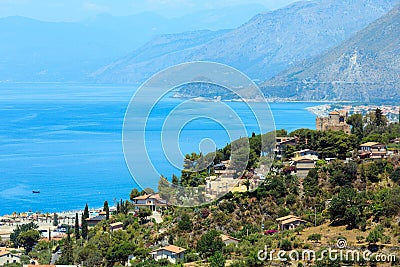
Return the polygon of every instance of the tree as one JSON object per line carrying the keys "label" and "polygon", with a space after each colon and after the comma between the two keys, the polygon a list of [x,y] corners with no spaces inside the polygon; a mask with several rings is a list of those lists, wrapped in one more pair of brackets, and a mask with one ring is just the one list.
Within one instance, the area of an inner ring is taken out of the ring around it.
{"label": "tree", "polygon": [[156,192],[151,188],[144,188],[142,192],[141,191],[141,195],[149,194],[153,194]]}
{"label": "tree", "polygon": [[25,249],[25,254],[27,254],[31,251],[33,247],[37,242],[40,238],[40,232],[37,230],[32,229],[30,230],[21,232],[18,237],[18,239],[19,243],[23,245]]}
{"label": "tree", "polygon": [[75,216],[75,239],[78,240],[79,240],[80,236],[79,223],[78,213],[76,213]]}
{"label": "tree", "polygon": [[135,249],[135,245],[130,242],[124,241],[122,242],[113,242],[112,246],[109,249],[106,255],[107,262],[108,261],[114,263],[118,262],[119,263],[124,267],[129,255],[133,253]]}
{"label": "tree", "polygon": [[318,171],[315,169],[311,169],[307,175],[304,179],[303,183],[304,191],[306,196],[314,197],[318,195],[319,191],[318,180]]}
{"label": "tree", "polygon": [[197,243],[197,245],[196,249],[202,258],[207,259],[214,255],[217,252],[221,252],[223,247],[225,246],[225,245],[220,237],[220,236],[219,232],[213,229],[203,234],[200,239]]}
{"label": "tree", "polygon": [[368,243],[372,243],[374,244],[378,242],[382,237],[382,235],[383,229],[379,228],[380,227],[375,227],[374,229],[370,231],[369,235],[367,236],[366,240]]}
{"label": "tree", "polygon": [[322,236],[320,235],[322,234],[318,234],[314,233],[310,235],[309,235],[307,239],[308,240],[316,242],[320,241]]}
{"label": "tree", "polygon": [[81,216],[81,225],[82,229],[81,234],[83,239],[86,240],[88,236],[88,227],[86,219],[84,212]]}
{"label": "tree", "polygon": [[103,211],[107,212],[106,213],[106,220],[109,220],[110,216],[109,212],[109,208],[108,201],[105,201],[103,207]]}
{"label": "tree", "polygon": [[67,236],[62,247],[62,254],[60,258],[58,259],[57,264],[58,265],[71,265],[74,263],[73,252],[72,242],[70,236],[70,232],[68,228],[67,231]]}
{"label": "tree", "polygon": [[180,221],[178,223],[178,228],[182,231],[188,231],[192,230],[193,225],[191,220],[190,219],[189,215],[186,213],[184,213],[181,217]]}
{"label": "tree", "polygon": [[395,216],[399,214],[400,212],[400,187],[396,187],[391,190],[388,196],[382,205],[383,205],[387,208],[385,210],[387,215],[390,216]]}
{"label": "tree", "polygon": [[83,261],[83,266],[101,266],[103,262],[103,257],[101,253],[101,252],[96,245],[90,243],[85,246],[84,247],[79,249],[77,253],[77,262],[82,263]]}
{"label": "tree", "polygon": [[363,137],[364,131],[364,127],[363,118],[362,114],[354,114],[350,116],[349,116],[347,120],[347,123],[352,126],[351,129],[351,133],[356,135],[360,141]]}
{"label": "tree", "polygon": [[398,183],[400,182],[400,168],[396,168],[390,175],[390,178],[393,182]]}
{"label": "tree", "polygon": [[180,185],[179,184],[179,179],[174,173],[172,176],[172,184],[176,186]]}
{"label": "tree", "polygon": [[10,235],[10,240],[13,244],[15,248],[19,248],[17,247],[22,246],[22,244],[19,239],[19,235],[22,233],[30,230],[34,230],[38,229],[38,225],[32,222],[31,222],[27,224],[17,225],[17,226]]}
{"label": "tree", "polygon": [[135,188],[131,190],[130,195],[130,200],[133,201],[136,197],[140,196],[140,191],[139,193],[138,189]]}
{"label": "tree", "polygon": [[143,222],[145,221],[147,217],[152,215],[152,211],[148,208],[140,208],[138,212],[138,216],[141,220]]}
{"label": "tree", "polygon": [[365,196],[356,192],[353,188],[343,188],[337,196],[333,197],[328,211],[332,222],[336,221],[343,224],[347,224],[348,228],[351,229],[357,226],[362,220],[363,216],[363,212],[365,205]]}
{"label": "tree", "polygon": [[59,214],[55,213],[53,215],[53,226],[58,226],[58,215]]}
{"label": "tree", "polygon": [[214,255],[209,258],[210,265],[208,266],[213,267],[224,267],[226,262],[226,259],[221,252],[217,251]]}
{"label": "tree", "polygon": [[282,239],[279,243],[279,248],[281,248],[283,250],[291,250],[292,248],[292,243],[287,239]]}

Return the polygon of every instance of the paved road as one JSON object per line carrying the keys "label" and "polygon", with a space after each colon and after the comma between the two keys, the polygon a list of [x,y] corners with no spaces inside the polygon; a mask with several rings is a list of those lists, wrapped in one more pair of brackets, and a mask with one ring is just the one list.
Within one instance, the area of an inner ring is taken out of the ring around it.
{"label": "paved road", "polygon": [[53,265],[54,265],[61,255],[62,254],[54,253],[52,255],[50,264]]}

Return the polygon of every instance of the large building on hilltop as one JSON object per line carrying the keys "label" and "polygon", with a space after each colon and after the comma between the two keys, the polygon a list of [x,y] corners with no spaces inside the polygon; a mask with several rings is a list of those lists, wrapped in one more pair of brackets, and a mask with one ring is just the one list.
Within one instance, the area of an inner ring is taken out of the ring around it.
{"label": "large building on hilltop", "polygon": [[316,120],[316,130],[323,131],[333,130],[334,131],[340,131],[340,130],[348,134],[350,134],[350,125],[347,124],[346,121],[348,117],[348,113],[344,110],[339,110],[341,111],[331,111],[327,117],[317,117]]}

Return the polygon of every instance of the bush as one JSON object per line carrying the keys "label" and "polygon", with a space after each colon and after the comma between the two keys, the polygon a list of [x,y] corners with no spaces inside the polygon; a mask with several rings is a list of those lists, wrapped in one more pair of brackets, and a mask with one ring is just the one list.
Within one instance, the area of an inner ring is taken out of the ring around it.
{"label": "bush", "polygon": [[320,241],[322,236],[320,235],[322,234],[318,234],[314,233],[310,235],[309,235],[307,240],[313,241],[316,242]]}
{"label": "bush", "polygon": [[279,248],[283,250],[287,250],[287,251],[292,249],[292,242],[290,242],[290,241],[286,239],[282,239],[279,244]]}

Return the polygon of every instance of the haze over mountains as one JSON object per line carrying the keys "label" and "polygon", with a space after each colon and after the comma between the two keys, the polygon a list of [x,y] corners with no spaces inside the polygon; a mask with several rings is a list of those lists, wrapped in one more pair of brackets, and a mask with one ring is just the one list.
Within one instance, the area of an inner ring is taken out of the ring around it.
{"label": "haze over mountains", "polygon": [[325,99],[344,100],[360,100],[365,101],[395,99],[399,99],[400,87],[400,5],[398,5],[386,15],[371,24],[365,29],[359,32],[349,39],[322,55],[291,68],[263,84],[263,90],[266,96],[284,97],[302,100],[321,100]]}
{"label": "haze over mountains", "polygon": [[[198,60],[207,60],[228,64],[242,71],[257,82],[261,83],[266,96],[306,100],[338,99],[343,100],[365,100],[398,97],[396,86],[399,82],[399,43],[398,6],[387,14],[400,0],[313,0],[297,2],[278,10],[263,12],[263,5],[248,5],[218,10],[201,11],[181,18],[167,19],[153,13],[145,13],[129,17],[98,16],[94,19],[73,23],[42,22],[20,17],[0,18],[0,33],[3,39],[0,45],[0,81],[55,82],[93,82],[100,83],[139,84],[160,70],[179,63]],[[201,92],[202,97],[208,92]]]}
{"label": "haze over mountains", "polygon": [[155,13],[148,12],[130,16],[118,17],[104,14],[78,22],[45,22],[23,17],[12,17],[0,18],[0,81],[22,82],[75,82],[86,81],[87,76],[99,68],[117,59],[130,53],[158,35],[168,33],[177,33],[202,29],[214,30],[238,27],[257,13],[266,10],[262,5],[250,4],[229,7],[224,9],[206,10],[201,10],[196,13],[176,18],[166,18]]}
{"label": "haze over mountains", "polygon": [[[151,56],[151,52],[157,40],[151,41],[141,48],[141,55],[149,55],[137,58],[134,53],[108,65],[93,74],[93,78],[99,82],[134,83],[141,82],[158,71],[172,65],[188,61],[199,60],[208,60],[228,64],[241,70],[253,79],[263,81],[268,79],[296,63],[316,56],[346,39],[389,11],[398,0],[354,0],[350,1],[324,0],[317,1],[303,1],[295,3],[281,9],[257,15],[243,25],[226,33],[221,34],[210,40],[206,38],[203,44],[186,43],[186,47],[182,47],[181,35],[171,36],[168,39],[169,50],[155,58]],[[176,38],[179,48],[174,49],[175,38]]]}

